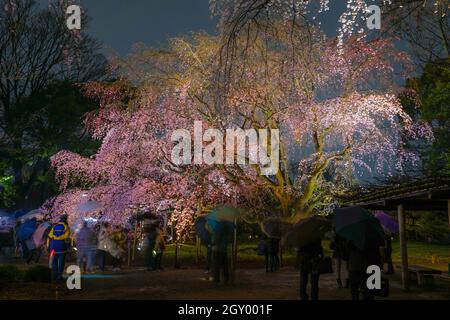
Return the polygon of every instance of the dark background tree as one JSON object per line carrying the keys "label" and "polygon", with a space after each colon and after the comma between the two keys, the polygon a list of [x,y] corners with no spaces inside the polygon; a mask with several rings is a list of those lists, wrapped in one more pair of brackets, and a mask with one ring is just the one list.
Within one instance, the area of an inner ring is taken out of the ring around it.
{"label": "dark background tree", "polygon": [[393,0],[385,3],[382,9],[383,21],[387,21],[384,32],[392,33],[408,43],[411,52],[418,62],[422,67],[426,64],[442,58],[450,58],[450,8],[448,0]]}
{"label": "dark background tree", "polygon": [[49,168],[48,157],[62,148],[88,152],[96,145],[82,132],[82,118],[84,113],[95,108],[95,104],[83,97],[77,83],[105,78],[107,64],[106,59],[99,51],[101,47],[99,42],[85,34],[88,20],[83,14],[82,30],[69,30],[66,25],[65,7],[53,2],[43,9],[35,0],[0,0],[0,88],[0,178],[0,193],[0,206],[33,207],[40,205],[42,201],[52,193],[53,184],[52,173]]}
{"label": "dark background tree", "polygon": [[426,65],[423,74],[419,77],[407,80],[406,88],[414,90],[413,96],[408,94],[401,98],[406,111],[417,120],[424,120],[431,124],[435,140],[430,147],[422,148],[421,152],[423,163],[423,170],[426,175],[435,175],[441,173],[450,174],[450,74],[450,59],[441,59]]}

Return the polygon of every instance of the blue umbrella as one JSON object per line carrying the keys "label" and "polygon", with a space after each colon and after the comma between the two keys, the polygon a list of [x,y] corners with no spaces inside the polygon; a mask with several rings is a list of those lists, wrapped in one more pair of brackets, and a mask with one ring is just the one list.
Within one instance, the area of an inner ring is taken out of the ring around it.
{"label": "blue umbrella", "polygon": [[213,231],[215,231],[219,222],[223,222],[230,226],[234,227],[234,219],[238,217],[240,213],[240,210],[235,207],[231,205],[224,205],[214,209],[208,214],[205,217],[209,226],[210,226]]}
{"label": "blue umbrella", "polygon": [[21,217],[26,214],[31,210],[23,208],[21,209],[19,209],[13,212],[14,218],[16,218],[16,219]]}
{"label": "blue umbrella", "polygon": [[22,241],[26,240],[32,236],[35,231],[37,227],[37,221],[34,219],[32,219],[25,222],[20,226],[18,231],[17,234],[17,239],[18,241]]}

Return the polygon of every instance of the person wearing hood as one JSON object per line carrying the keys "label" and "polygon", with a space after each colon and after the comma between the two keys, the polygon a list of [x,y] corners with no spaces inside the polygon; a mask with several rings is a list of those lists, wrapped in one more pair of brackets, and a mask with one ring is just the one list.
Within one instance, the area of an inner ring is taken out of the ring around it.
{"label": "person wearing hood", "polygon": [[55,282],[61,281],[64,270],[65,264],[65,258],[70,246],[70,229],[68,224],[66,215],[62,215],[59,220],[59,222],[52,226],[48,236],[48,251],[52,260],[52,270]]}

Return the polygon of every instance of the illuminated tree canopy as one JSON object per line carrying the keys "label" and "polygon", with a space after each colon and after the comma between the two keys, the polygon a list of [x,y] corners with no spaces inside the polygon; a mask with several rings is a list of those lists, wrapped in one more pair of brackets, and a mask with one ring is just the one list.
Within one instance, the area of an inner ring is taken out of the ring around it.
{"label": "illuminated tree canopy", "polygon": [[[139,205],[146,204],[156,211],[160,201],[169,201],[175,210],[172,219],[180,235],[186,234],[196,214],[221,203],[232,202],[246,209],[244,219],[250,222],[260,222],[269,217],[277,216],[291,223],[308,215],[324,213],[334,201],[334,195],[344,192],[360,175],[388,175],[402,170],[404,163],[417,164],[419,157],[405,146],[404,138],[431,141],[433,137],[430,127],[425,122],[415,122],[403,109],[397,96],[400,89],[394,82],[395,70],[400,66],[407,68],[410,61],[404,53],[396,51],[392,39],[364,40],[359,32],[342,38],[328,39],[318,26],[303,22],[295,23],[276,13],[289,1],[251,1],[252,6],[245,6],[250,1],[222,1],[211,3],[215,12],[222,12],[221,33],[217,36],[201,34],[171,39],[168,48],[160,50],[139,46],[125,59],[114,60],[114,66],[121,79],[111,83],[92,82],[83,86],[86,95],[99,101],[100,111],[86,115],[85,125],[93,137],[102,141],[100,151],[89,159],[63,150],[52,158],[62,194],[45,205],[54,212],[71,211],[84,192],[91,199],[101,202],[105,208],[104,216],[119,223],[125,221]],[[172,131],[182,128],[192,131],[195,120],[203,122],[205,128],[280,129],[280,161],[278,173],[272,176],[261,175],[258,165],[174,165],[170,156],[174,143],[170,138]],[[318,11],[325,10],[328,1],[321,1]],[[239,28],[229,33],[234,24]],[[268,23],[261,25],[259,18]]]}

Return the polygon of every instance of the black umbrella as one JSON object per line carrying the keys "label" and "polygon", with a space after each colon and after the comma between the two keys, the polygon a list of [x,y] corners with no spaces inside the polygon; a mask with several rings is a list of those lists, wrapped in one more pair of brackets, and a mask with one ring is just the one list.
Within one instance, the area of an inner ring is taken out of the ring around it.
{"label": "black umbrella", "polygon": [[285,222],[278,218],[273,217],[275,218],[268,218],[266,219],[262,222],[260,224],[261,229],[268,237],[281,239],[282,235],[286,233],[292,226],[293,225],[286,222]]}
{"label": "black umbrella", "polygon": [[335,225],[336,233],[340,236],[354,244],[359,249],[363,250],[369,247],[375,247],[384,245],[384,239],[385,237],[383,229],[378,219],[373,216],[366,209],[356,206],[340,208],[335,210],[333,220]]}
{"label": "black umbrella", "polygon": [[299,222],[294,225],[287,235],[285,240],[285,244],[291,245],[299,248],[312,243],[316,241],[320,240],[324,237],[325,233],[331,229],[331,222],[327,219],[323,217],[317,216],[313,216],[308,218],[300,220]]}

